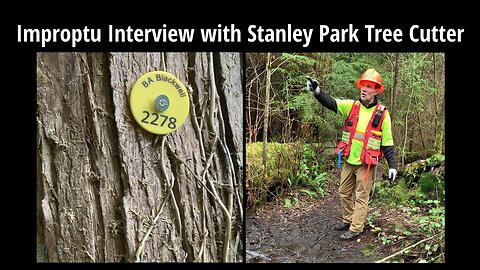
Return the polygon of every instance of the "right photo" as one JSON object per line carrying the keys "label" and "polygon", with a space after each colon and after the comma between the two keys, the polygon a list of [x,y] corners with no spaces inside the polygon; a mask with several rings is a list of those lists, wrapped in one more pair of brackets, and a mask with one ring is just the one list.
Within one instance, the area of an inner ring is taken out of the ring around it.
{"label": "right photo", "polygon": [[404,52],[372,53],[275,53],[245,53],[245,145],[246,257],[246,263],[445,263],[445,54],[433,52],[409,53]]}

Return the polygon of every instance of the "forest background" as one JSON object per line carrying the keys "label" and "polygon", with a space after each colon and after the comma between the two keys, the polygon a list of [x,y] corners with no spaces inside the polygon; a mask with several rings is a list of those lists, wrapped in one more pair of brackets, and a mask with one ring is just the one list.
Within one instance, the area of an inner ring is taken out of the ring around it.
{"label": "forest background", "polygon": [[407,238],[403,243],[405,247],[425,237],[436,236],[430,241],[426,241],[416,247],[420,255],[416,260],[443,261],[445,189],[444,171],[445,149],[445,55],[441,53],[247,53],[246,58],[246,169],[247,209],[255,211],[271,202],[280,201],[286,208],[300,207],[305,200],[324,197],[329,184],[338,184],[338,174],[335,147],[340,138],[344,119],[321,105],[306,88],[307,78],[317,79],[322,89],[332,97],[342,99],[359,99],[359,90],[354,83],[367,68],[374,68],[382,75],[385,92],[379,95],[379,101],[389,109],[392,119],[392,128],[399,174],[395,186],[386,181],[388,169],[386,161],[381,162],[376,171],[377,182],[372,206],[380,204],[407,211],[412,217],[412,229],[388,235],[375,225],[374,219],[380,216],[380,212],[374,212],[368,217],[369,225],[385,245]]}

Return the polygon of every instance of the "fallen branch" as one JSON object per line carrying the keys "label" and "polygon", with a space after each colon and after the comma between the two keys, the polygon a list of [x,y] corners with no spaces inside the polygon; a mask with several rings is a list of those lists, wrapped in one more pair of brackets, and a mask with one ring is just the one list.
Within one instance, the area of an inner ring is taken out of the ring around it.
{"label": "fallen branch", "polygon": [[382,259],[375,262],[375,263],[379,263],[383,262],[400,254],[407,250],[412,248],[426,241],[430,240],[438,235],[445,233],[443,232],[436,234],[428,238],[422,240],[403,249],[397,252]]}
{"label": "fallen branch", "polygon": [[441,256],[444,256],[444,253],[443,253],[439,254],[439,255],[435,257],[428,261],[431,262],[432,262],[437,258]]}
{"label": "fallen branch", "polygon": [[327,235],[325,234],[320,237],[313,243],[306,249],[308,249],[315,245],[316,244]]}

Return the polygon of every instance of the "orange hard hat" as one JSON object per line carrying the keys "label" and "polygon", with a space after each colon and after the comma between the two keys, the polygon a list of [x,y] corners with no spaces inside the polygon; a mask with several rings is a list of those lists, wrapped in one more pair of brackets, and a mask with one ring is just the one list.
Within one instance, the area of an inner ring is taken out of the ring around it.
{"label": "orange hard hat", "polygon": [[367,69],[362,75],[359,80],[356,81],[357,87],[360,88],[361,88],[361,83],[364,81],[370,81],[376,83],[380,85],[380,88],[378,92],[380,93],[384,91],[384,87],[382,83],[382,79],[380,75],[375,69],[371,68],[372,69]]}

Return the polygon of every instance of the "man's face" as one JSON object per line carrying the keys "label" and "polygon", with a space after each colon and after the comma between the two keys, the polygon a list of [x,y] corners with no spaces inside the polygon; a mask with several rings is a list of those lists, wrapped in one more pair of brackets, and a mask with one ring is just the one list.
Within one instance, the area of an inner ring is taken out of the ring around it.
{"label": "man's face", "polygon": [[379,94],[378,93],[378,89],[375,89],[376,84],[372,82],[368,81],[363,81],[361,84],[361,100],[367,104],[369,104],[373,102],[375,95]]}

